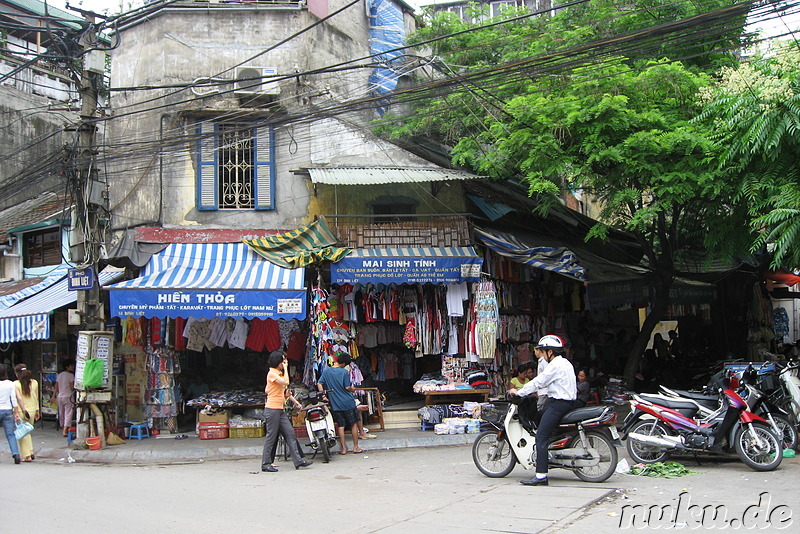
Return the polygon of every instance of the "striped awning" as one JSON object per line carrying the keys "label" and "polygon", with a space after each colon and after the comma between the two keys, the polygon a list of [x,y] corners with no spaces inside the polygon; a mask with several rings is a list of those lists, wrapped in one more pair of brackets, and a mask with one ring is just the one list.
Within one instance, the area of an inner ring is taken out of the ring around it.
{"label": "striped awning", "polygon": [[579,263],[574,253],[563,247],[531,247],[513,235],[508,233],[475,228],[475,237],[498,254],[510,258],[514,261],[534,267],[551,271],[582,281],[586,278],[585,269]]}
{"label": "striped awning", "polygon": [[272,236],[242,241],[259,255],[278,266],[289,269],[301,267],[319,263],[326,260],[335,262],[346,256],[351,249],[337,246],[338,238],[328,226],[323,217],[308,225],[288,232]]}
{"label": "striped awning", "polygon": [[244,243],[182,243],[171,244],[161,252],[153,256],[143,270],[143,276],[110,286],[110,316],[181,317],[227,317],[305,319],[306,295],[303,269],[286,269],[265,261]]}
{"label": "striped awning", "polygon": [[331,265],[331,283],[363,284],[368,283],[378,284],[427,283],[457,283],[479,280],[483,259],[477,255],[473,247],[413,247],[407,248],[354,249],[351,253],[340,261]]}
{"label": "striped awning", "polygon": [[[0,312],[0,342],[12,342],[39,339],[50,339],[50,315],[52,311],[77,301],[78,291],[69,291],[67,276],[62,276],[61,280],[20,302]],[[98,279],[101,286],[112,283],[123,278],[124,271],[100,272]]]}

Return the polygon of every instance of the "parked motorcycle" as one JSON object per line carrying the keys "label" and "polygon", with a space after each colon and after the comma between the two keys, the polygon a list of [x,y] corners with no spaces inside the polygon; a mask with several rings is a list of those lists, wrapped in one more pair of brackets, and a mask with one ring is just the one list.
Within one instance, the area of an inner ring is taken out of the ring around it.
{"label": "parked motorcycle", "polygon": [[795,425],[800,425],[800,364],[796,361],[790,361],[778,371],[778,379],[780,383],[780,387],[776,392],[775,397],[771,396],[776,402],[792,415]]}
{"label": "parked motorcycle", "polygon": [[[615,425],[616,415],[612,407],[605,406],[581,407],[563,415],[559,426],[554,430],[549,447],[549,467],[570,469],[581,479],[588,482],[603,482],[613,474],[617,464],[618,454],[616,447],[621,445]],[[528,430],[522,426],[519,416],[520,397],[510,397],[508,401],[485,406],[481,410],[481,417],[491,429],[480,432],[473,444],[472,455],[475,465],[484,475],[494,478],[506,477],[519,462],[526,470],[535,469],[535,424]]]}
{"label": "parked motorcycle", "polygon": [[[769,400],[768,395],[754,385],[758,380],[758,370],[750,367],[742,375],[737,392],[746,402],[749,411],[761,417],[767,422],[774,433],[781,439],[784,449],[795,449],[798,444],[798,433],[790,414]],[[673,398],[685,400],[696,404],[698,413],[689,416],[705,420],[713,415],[719,405],[719,389],[712,387],[713,382],[702,391],[692,391],[671,389],[664,386],[660,387],[661,394]]]}
{"label": "parked motorcycle", "polygon": [[673,399],[659,395],[636,394],[631,401],[631,411],[625,420],[622,429],[623,439],[627,439],[626,449],[635,462],[648,464],[667,460],[672,452],[719,454],[729,454],[733,448],[741,460],[749,467],[757,471],[768,471],[776,469],[782,461],[782,446],[781,441],[765,420],[749,411],[746,402],[728,386],[719,397],[717,410],[704,419],[694,418],[698,410],[696,403],[682,399]]}
{"label": "parked motorcycle", "polygon": [[324,393],[312,390],[308,394],[307,401],[313,403],[301,409],[306,412],[305,423],[308,436],[310,440],[310,446],[316,452],[321,452],[323,457],[323,463],[329,463],[331,455],[330,449],[336,445],[337,440],[333,418],[328,404],[322,400]]}

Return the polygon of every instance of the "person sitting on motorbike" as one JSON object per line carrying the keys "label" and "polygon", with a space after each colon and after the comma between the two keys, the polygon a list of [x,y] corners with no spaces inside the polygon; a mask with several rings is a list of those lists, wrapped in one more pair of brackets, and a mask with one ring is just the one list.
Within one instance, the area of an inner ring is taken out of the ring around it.
{"label": "person sitting on motorbike", "polygon": [[573,365],[563,356],[564,348],[563,340],[559,336],[553,335],[546,335],[539,340],[536,349],[544,351],[544,357],[548,363],[544,370],[522,388],[518,390],[510,388],[509,394],[524,397],[529,396],[541,388],[547,388],[548,401],[543,409],[536,435],[536,476],[528,480],[521,480],[522,484],[531,486],[548,485],[548,444],[553,431],[558,425],[563,415],[573,409],[577,391],[575,371]]}

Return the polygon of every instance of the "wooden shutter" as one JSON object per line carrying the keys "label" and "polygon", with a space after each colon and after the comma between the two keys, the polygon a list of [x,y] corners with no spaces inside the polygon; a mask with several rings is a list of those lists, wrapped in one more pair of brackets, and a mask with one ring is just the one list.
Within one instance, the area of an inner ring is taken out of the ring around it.
{"label": "wooden shutter", "polygon": [[208,121],[200,121],[197,126],[197,184],[196,188],[197,192],[196,206],[198,210],[218,210],[218,205],[217,154],[216,148],[217,140],[215,123]]}
{"label": "wooden shutter", "polygon": [[271,125],[255,128],[256,145],[255,158],[255,174],[254,185],[255,209],[260,210],[271,210],[275,209],[275,197],[274,193],[275,177],[276,174],[274,160],[275,153],[274,140],[274,131]]}

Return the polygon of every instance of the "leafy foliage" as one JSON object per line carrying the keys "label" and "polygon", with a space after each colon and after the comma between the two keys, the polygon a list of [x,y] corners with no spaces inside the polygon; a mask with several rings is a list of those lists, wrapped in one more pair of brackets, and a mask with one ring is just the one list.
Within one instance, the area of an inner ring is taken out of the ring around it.
{"label": "leafy foliage", "polygon": [[657,462],[650,464],[637,464],[630,468],[629,474],[634,475],[641,476],[665,478],[678,478],[687,475],[699,474],[690,470],[680,463],[672,461],[666,462]]}
{"label": "leafy foliage", "polygon": [[[775,54],[757,58],[734,69],[723,69],[719,83],[703,92],[705,107],[698,119],[714,127],[716,141],[725,148],[720,161],[720,168],[741,177],[741,184],[734,201],[745,205],[751,220],[751,228],[759,234],[752,246],[753,250],[766,246],[773,250],[773,267],[800,268],[800,165],[797,156],[800,151],[800,51],[795,44],[778,47]],[[720,242],[728,239],[727,231],[716,237]]]}

